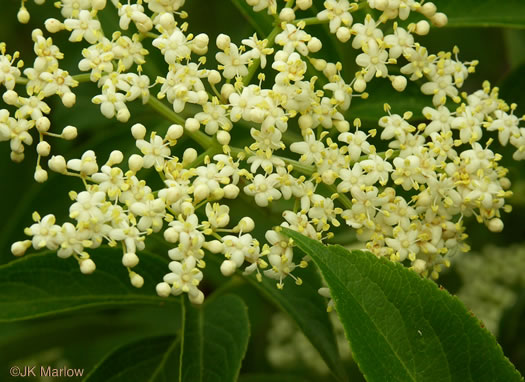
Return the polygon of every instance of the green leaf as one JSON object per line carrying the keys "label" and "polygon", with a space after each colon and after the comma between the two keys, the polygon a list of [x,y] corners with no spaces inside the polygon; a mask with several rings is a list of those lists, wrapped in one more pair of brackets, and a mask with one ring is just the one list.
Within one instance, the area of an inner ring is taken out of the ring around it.
{"label": "green leaf", "polygon": [[27,256],[0,267],[0,322],[5,322],[28,319],[84,309],[139,304],[160,305],[173,303],[177,300],[158,297],[155,293],[155,286],[166,272],[167,261],[158,256],[146,253],[140,253],[141,262],[134,270],[144,278],[144,287],[139,289],[133,287],[130,283],[127,269],[121,265],[122,250],[101,247],[90,252],[98,268],[92,275],[85,275],[80,272],[77,261],[73,258],[62,259],[50,252]]}
{"label": "green leaf", "polygon": [[169,374],[171,367],[165,368],[168,359],[176,362],[176,358],[172,356],[178,354],[179,340],[176,336],[160,336],[143,339],[130,343],[118,348],[96,366],[85,378],[83,382],[97,382],[101,381],[108,382],[146,382],[175,381],[174,374]]}
{"label": "green leaf", "polygon": [[284,233],[293,239],[300,249],[311,256],[323,275],[329,287],[356,361],[368,381],[430,381],[434,382],[447,381],[467,382],[472,381],[502,381],[509,382],[522,380],[519,374],[504,355],[496,341],[466,309],[460,301],[428,279],[424,279],[401,265],[362,251],[348,251],[339,246],[327,246],[287,229],[283,229]]}
{"label": "green leaf", "polygon": [[475,26],[488,27],[496,27],[525,28],[525,2],[522,0],[507,0],[503,1],[499,0],[460,0],[442,0],[436,3],[439,12],[445,13],[448,17],[448,22],[447,27],[462,27],[466,26],[471,27]]}
{"label": "green leaf", "polygon": [[275,281],[265,277],[259,283],[254,276],[247,277],[247,280],[273,303],[292,318],[303,333],[317,350],[332,372],[340,380],[346,380],[346,374],[340,358],[332,324],[326,310],[326,303],[323,297],[318,294],[318,290],[322,285],[321,279],[314,267],[308,267],[304,269],[299,269],[294,274],[302,279],[303,283],[298,287],[291,279],[285,279],[285,287],[281,290],[276,287]]}
{"label": "green leaf", "polygon": [[224,295],[216,298],[210,297],[203,307],[194,307],[185,301],[183,307],[183,329],[181,341],[181,349],[179,371],[179,382],[233,382],[237,380],[240,370],[241,364],[247,349],[250,333],[250,328],[246,306],[241,299],[233,295]]}

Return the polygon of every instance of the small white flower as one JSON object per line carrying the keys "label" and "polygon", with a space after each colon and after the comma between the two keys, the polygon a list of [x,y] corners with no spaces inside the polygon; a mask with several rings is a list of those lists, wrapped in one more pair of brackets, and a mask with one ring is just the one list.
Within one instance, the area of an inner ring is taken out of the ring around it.
{"label": "small white flower", "polygon": [[241,55],[238,48],[234,43],[230,43],[229,47],[223,52],[218,52],[216,55],[216,59],[220,64],[218,69],[223,70],[223,76],[228,79],[231,79],[237,76],[245,77],[248,73],[247,65],[249,61],[249,55]]}
{"label": "small white flower", "polygon": [[85,10],[81,10],[76,18],[69,18],[64,21],[64,25],[67,30],[72,32],[69,38],[69,41],[74,42],[79,42],[84,39],[91,44],[94,44],[100,40],[103,36],[100,23],[97,19],[93,18],[91,12]]}
{"label": "small white flower", "polygon": [[167,143],[159,136],[153,133],[149,142],[145,140],[141,139],[136,141],[136,145],[143,155],[144,162],[143,167],[145,168],[149,168],[153,166],[160,169],[164,166],[165,159],[169,158],[171,154],[171,151]]}
{"label": "small white flower", "polygon": [[258,206],[265,207],[271,202],[280,199],[281,195],[281,192],[275,188],[278,183],[278,178],[277,174],[272,174],[268,176],[265,176],[261,174],[257,174],[254,178],[250,184],[244,187],[244,191],[247,195],[255,197],[255,201]]}
{"label": "small white flower", "polygon": [[320,20],[329,20],[329,27],[331,33],[336,33],[338,29],[342,26],[346,26],[347,27],[351,26],[353,19],[351,13],[348,11],[351,9],[350,4],[348,0],[328,0],[324,2],[324,7],[325,9],[317,14],[317,18]]}
{"label": "small white flower", "polygon": [[193,303],[199,304],[203,302],[204,296],[202,292],[198,288],[198,286],[203,277],[202,272],[196,268],[196,260],[192,257],[188,257],[182,262],[174,261],[170,262],[169,267],[171,273],[166,274],[164,277],[164,281],[172,286],[171,291],[172,295],[179,295],[184,292],[188,294],[189,299]]}

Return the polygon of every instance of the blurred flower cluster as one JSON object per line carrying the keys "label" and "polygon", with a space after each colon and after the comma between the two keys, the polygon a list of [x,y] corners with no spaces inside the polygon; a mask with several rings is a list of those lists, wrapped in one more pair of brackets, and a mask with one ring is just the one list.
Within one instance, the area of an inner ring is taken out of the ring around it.
{"label": "blurred flower cluster", "polygon": [[[210,35],[191,33],[183,0],[62,0],[56,3],[56,18],[47,19],[43,28],[32,30],[35,58],[28,66],[2,43],[0,59],[0,82],[6,107],[0,110],[0,141],[9,141],[12,161],[22,161],[26,147],[37,147],[36,182],[45,182],[50,171],[81,179],[83,189],[71,192],[70,221],[58,224],[54,215],[33,214],[34,223],[24,231],[31,238],[12,244],[12,253],[20,257],[30,248],[55,250],[60,257],[77,259],[83,273],[90,274],[96,267],[88,252],[104,244],[122,247],[122,261],[134,286],[141,287],[145,281],[135,270],[147,236],[160,232],[169,246],[169,271],[155,289],[160,296],[187,294],[193,303],[201,303],[205,297],[199,288],[208,253],[223,255],[221,270],[226,277],[240,271],[275,279],[279,288],[288,276],[301,283],[293,269],[307,266],[309,260],[293,250],[293,242],[281,233],[279,227],[266,227],[264,238],[252,235],[256,223],[247,208],[245,217],[231,222],[229,200],[248,196],[257,207],[281,209],[283,225],[320,241],[330,240],[340,225],[355,231],[358,242],[375,254],[406,265],[421,275],[436,278],[455,252],[468,251],[463,219],[472,216],[494,233],[504,229],[500,214],[511,209],[505,200],[512,195],[506,169],[499,164],[502,156],[491,148],[494,140],[515,146],[514,160],[525,159],[525,131],[511,106],[498,97],[498,90],[485,81],[481,89],[470,94],[460,91],[467,77],[474,71],[478,61],[461,61],[457,46],[450,52],[431,53],[415,40],[448,21],[432,2],[409,0],[326,0],[318,13],[311,17],[312,0],[245,0],[254,12],[267,12],[274,20],[273,30],[266,36],[212,36],[219,53],[208,55]],[[126,157],[117,146],[105,162],[89,149],[78,159],[52,152],[53,139],[75,139],[78,130],[70,125],[56,132],[48,117],[52,111],[46,99],[58,95],[66,109],[76,104],[75,88],[88,81],[96,84],[100,93],[91,99],[105,117],[129,124],[138,151]],[[352,98],[368,98],[367,87],[371,81],[388,81],[396,91],[403,92],[409,81],[417,85],[429,105],[422,110],[392,110],[385,97],[384,114],[373,127],[352,116]],[[323,41],[311,31],[312,26],[325,23],[337,40],[354,49],[358,71],[353,75],[344,72],[343,64],[323,59]],[[171,126],[163,133],[139,123],[132,123],[133,105],[140,101],[170,121]],[[64,55],[54,41],[53,34],[66,34],[82,53],[74,74],[60,67]],[[155,52],[164,58],[163,74],[156,77],[147,74],[148,56]],[[97,16],[102,10],[118,14],[118,30],[104,30]],[[145,181],[147,170],[156,171],[162,182],[160,189]],[[18,16],[19,22],[28,22],[30,16],[23,0]],[[248,130],[251,142],[238,144],[240,133]],[[424,116],[424,120],[414,118],[415,112]]]}
{"label": "blurred flower cluster", "polygon": [[515,305],[519,297],[519,292],[525,285],[525,276],[522,271],[525,265],[525,246],[516,244],[508,247],[487,246],[479,253],[473,253],[467,257],[457,257],[453,263],[462,281],[462,286],[456,294],[475,314],[494,335],[498,334],[501,320],[505,311]]}

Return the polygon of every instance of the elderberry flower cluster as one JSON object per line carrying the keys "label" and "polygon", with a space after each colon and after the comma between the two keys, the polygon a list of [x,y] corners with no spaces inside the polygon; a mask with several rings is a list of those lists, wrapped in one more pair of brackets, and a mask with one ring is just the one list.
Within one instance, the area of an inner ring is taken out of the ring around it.
{"label": "elderberry flower cluster", "polygon": [[[444,26],[448,18],[430,2],[410,0],[391,1],[383,0],[326,0],[319,12],[312,11],[312,0],[246,0],[247,5],[275,20],[273,30],[266,36],[254,34],[245,38],[190,32],[183,0],[62,0],[56,3],[56,18],[47,19],[43,28],[32,32],[35,58],[31,67],[20,61],[18,51],[9,56],[5,43],[0,46],[0,82],[6,107],[0,110],[0,141],[9,141],[13,161],[22,161],[25,148],[36,144],[37,159],[35,181],[45,182],[50,171],[82,179],[82,189],[70,193],[69,221],[58,224],[54,215],[33,215],[34,223],[24,231],[31,238],[12,244],[12,253],[20,257],[30,248],[56,250],[59,257],[76,257],[82,273],[92,273],[96,266],[88,253],[102,245],[122,247],[122,262],[134,286],[142,287],[144,280],[135,270],[149,235],[161,235],[168,247],[169,271],[155,289],[160,296],[187,294],[193,303],[201,303],[205,297],[199,287],[208,254],[222,255],[221,272],[227,277],[237,272],[275,279],[280,289],[288,276],[302,284],[293,271],[308,264],[278,227],[264,227],[265,221],[254,221],[249,213],[237,221],[230,219],[231,200],[248,197],[252,205],[281,213],[282,225],[319,241],[329,240],[342,229],[354,231],[360,244],[375,254],[406,265],[421,275],[435,278],[456,252],[468,251],[464,220],[472,215],[494,233],[503,229],[501,213],[511,209],[506,200],[511,194],[507,170],[499,164],[502,156],[490,147],[494,140],[517,147],[513,159],[525,159],[525,129],[514,112],[517,105],[504,103],[488,82],[470,95],[460,91],[467,77],[474,71],[478,61],[460,61],[458,48],[433,54],[415,40],[429,32],[431,25]],[[75,139],[76,128],[68,125],[59,133],[53,131],[48,98],[58,95],[66,108],[76,103],[75,88],[88,81],[96,85],[99,93],[91,100],[106,118],[115,119],[116,128],[130,128],[138,150],[127,157],[117,148],[104,163],[91,149],[78,158],[68,158],[53,151],[50,142],[55,138]],[[366,88],[371,81],[389,81],[395,90],[402,93],[410,80],[430,102],[423,110],[392,110],[385,98],[384,116],[368,127],[352,112],[352,98],[367,99]],[[339,41],[354,49],[358,70],[353,76],[339,63],[323,59],[323,41],[312,33],[311,25],[325,23]],[[162,132],[135,122],[134,107],[141,102],[170,122],[170,128]],[[61,33],[77,46],[81,57],[75,68],[60,67],[64,56],[52,35]],[[110,31],[97,17],[101,11],[114,13],[119,20]],[[157,172],[162,188],[145,181],[149,173]],[[24,0],[18,18],[23,23],[30,19]],[[162,72],[155,75],[155,55],[163,58]],[[217,54],[208,54],[209,44],[216,44]],[[417,22],[406,21],[410,13],[416,13]],[[256,225],[266,233],[256,235]]]}

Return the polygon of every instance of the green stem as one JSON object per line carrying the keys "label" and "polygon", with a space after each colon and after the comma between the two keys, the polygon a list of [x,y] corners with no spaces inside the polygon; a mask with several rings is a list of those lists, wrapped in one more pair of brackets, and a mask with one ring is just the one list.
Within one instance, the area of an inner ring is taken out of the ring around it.
{"label": "green stem", "polygon": [[86,82],[90,82],[90,74],[88,73],[80,73],[82,74],[73,75],[72,78],[76,81],[80,83]]}
{"label": "green stem", "polygon": [[23,77],[20,77],[16,79],[16,84],[26,85],[27,84],[29,80],[27,78]]}
{"label": "green stem", "polygon": [[[172,122],[180,125],[185,126],[185,119],[180,116],[154,96],[150,96],[148,100],[147,104],[151,107],[161,115],[167,119]],[[202,147],[207,149],[214,144],[214,139],[210,137],[204,133],[200,131],[191,132],[185,129],[185,134],[188,136]]]}
{"label": "green stem", "polygon": [[319,18],[315,17],[307,17],[309,18],[298,19],[293,21],[293,24],[298,25],[299,23],[303,23],[306,25],[312,25],[328,23],[330,21],[328,20],[320,20]]}

